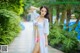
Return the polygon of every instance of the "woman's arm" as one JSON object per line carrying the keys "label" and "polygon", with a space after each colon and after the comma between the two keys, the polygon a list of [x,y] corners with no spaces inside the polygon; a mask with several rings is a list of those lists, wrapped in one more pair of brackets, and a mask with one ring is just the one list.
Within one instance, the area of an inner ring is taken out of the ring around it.
{"label": "woman's arm", "polygon": [[38,37],[36,35],[36,26],[34,26],[34,38]]}
{"label": "woman's arm", "polygon": [[45,37],[45,45],[47,46],[48,45],[48,41],[49,29],[49,23],[47,18],[44,25],[45,25],[45,31],[44,29]]}
{"label": "woman's arm", "polygon": [[45,34],[45,46],[48,46],[48,35]]}

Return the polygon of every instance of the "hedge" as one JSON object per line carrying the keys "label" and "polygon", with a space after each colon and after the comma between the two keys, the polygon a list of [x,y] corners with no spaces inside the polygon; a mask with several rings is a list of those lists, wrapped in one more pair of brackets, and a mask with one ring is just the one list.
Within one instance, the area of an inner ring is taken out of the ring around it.
{"label": "hedge", "polygon": [[20,22],[20,18],[15,12],[6,10],[7,9],[0,9],[0,45],[10,44],[17,35],[18,37],[19,32],[21,31]]}

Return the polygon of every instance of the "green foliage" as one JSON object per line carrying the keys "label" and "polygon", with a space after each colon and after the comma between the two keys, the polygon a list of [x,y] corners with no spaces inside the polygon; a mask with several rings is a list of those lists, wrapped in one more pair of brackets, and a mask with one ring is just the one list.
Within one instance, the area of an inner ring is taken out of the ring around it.
{"label": "green foliage", "polygon": [[37,4],[35,2],[37,1],[29,0],[24,0],[24,9],[26,10],[27,9],[34,4]]}
{"label": "green foliage", "polygon": [[19,33],[21,29],[20,24],[20,18],[15,12],[6,10],[7,9],[1,9],[0,12],[0,45],[3,44],[7,44],[11,43],[12,40],[17,36],[18,36],[18,32]]}
{"label": "green foliage", "polygon": [[4,9],[11,10],[15,12],[19,15],[23,13],[23,8],[24,4],[23,6],[23,0],[0,0],[0,9]]}
{"label": "green foliage", "polygon": [[[74,31],[70,31],[72,32],[67,32],[63,35],[66,35],[66,38],[62,41],[63,43],[63,49],[66,53],[75,52],[76,49],[77,51],[78,43],[79,43],[77,39],[77,33]],[[74,51],[71,51],[72,50]]]}
{"label": "green foliage", "polygon": [[[50,33],[48,37],[49,41],[48,39],[50,45],[53,47],[54,47],[63,51],[66,53],[75,52],[77,50],[78,44],[77,36],[77,32],[73,31],[69,32],[64,30],[60,28],[61,26],[54,24],[50,24]],[[73,50],[73,51],[72,52],[72,50]]]}

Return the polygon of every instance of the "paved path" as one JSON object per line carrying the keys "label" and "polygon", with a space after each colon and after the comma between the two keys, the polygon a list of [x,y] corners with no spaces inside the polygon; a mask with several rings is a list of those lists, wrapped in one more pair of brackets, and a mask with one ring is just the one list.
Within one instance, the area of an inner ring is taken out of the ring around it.
{"label": "paved path", "polygon": [[[16,37],[14,41],[8,46],[8,53],[33,53],[31,52],[34,44],[33,43],[33,26],[31,22],[23,22],[23,24],[25,27],[25,29],[21,31],[21,32],[18,37]],[[62,53],[62,52],[53,48],[49,46],[48,45],[49,51],[49,53]]]}

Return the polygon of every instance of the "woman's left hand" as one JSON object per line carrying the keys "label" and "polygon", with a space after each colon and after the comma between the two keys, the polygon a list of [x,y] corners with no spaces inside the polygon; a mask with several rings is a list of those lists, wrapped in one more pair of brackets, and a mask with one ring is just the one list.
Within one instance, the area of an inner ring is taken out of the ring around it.
{"label": "woman's left hand", "polygon": [[48,46],[48,42],[45,42],[45,46]]}

